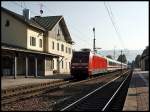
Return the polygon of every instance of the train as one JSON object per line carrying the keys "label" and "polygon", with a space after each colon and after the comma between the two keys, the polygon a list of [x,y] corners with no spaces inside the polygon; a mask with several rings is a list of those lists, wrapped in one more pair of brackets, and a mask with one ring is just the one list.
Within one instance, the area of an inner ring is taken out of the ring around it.
{"label": "train", "polygon": [[127,68],[127,64],[123,63],[120,62],[106,57],[96,53],[89,50],[87,51],[88,50],[82,51],[83,50],[79,51],[74,51],[73,54],[71,61],[71,75],[76,78],[85,78],[90,77],[94,75],[102,73],[107,72],[113,71],[121,69],[125,69]]}

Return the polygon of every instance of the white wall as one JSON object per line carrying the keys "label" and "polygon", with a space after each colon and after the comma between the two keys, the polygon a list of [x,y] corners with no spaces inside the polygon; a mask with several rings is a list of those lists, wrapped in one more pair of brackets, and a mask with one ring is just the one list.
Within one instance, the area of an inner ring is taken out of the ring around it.
{"label": "white wall", "polygon": [[[32,50],[43,51],[43,43],[44,45],[43,40],[43,34],[42,32],[40,36],[39,34],[41,33],[37,31],[29,28],[27,30],[27,48]],[[31,36],[36,38],[36,46],[34,46],[30,45],[30,38]],[[38,46],[40,45],[39,40],[42,39],[42,47]]]}
{"label": "white wall", "polygon": [[[22,47],[27,48],[27,39],[26,41],[27,33],[27,26],[23,23],[21,22],[17,19],[2,11],[1,12],[1,34],[2,38],[1,39],[3,40],[0,40],[4,43],[11,44],[9,45],[14,45]],[[6,26],[6,21],[9,21],[9,26],[6,27],[5,24]]]}

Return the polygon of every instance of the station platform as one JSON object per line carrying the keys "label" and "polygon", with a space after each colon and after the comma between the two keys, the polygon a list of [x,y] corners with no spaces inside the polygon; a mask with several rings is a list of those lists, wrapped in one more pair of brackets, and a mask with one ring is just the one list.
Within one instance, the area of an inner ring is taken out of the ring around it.
{"label": "station platform", "polygon": [[1,77],[1,90],[4,90],[17,87],[30,85],[33,84],[43,83],[52,82],[52,83],[54,82],[63,80],[68,78],[71,76],[68,74],[57,74],[55,75],[39,77],[30,76],[26,78],[23,76],[17,76],[16,80],[15,78],[14,80],[13,77],[9,76],[11,77]]}
{"label": "station platform", "polygon": [[139,69],[135,69],[133,72],[132,76],[128,90],[128,91],[125,102],[124,104],[123,111],[149,111],[149,71],[142,71]]}

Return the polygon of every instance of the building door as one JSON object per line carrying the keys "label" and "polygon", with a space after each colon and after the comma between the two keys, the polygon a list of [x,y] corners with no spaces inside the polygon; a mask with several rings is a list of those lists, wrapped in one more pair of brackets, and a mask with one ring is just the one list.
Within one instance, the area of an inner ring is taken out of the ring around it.
{"label": "building door", "polygon": [[8,56],[3,56],[1,57],[2,67],[2,76],[12,76],[13,75],[12,71],[13,67],[13,58]]}
{"label": "building door", "polygon": [[145,69],[144,67],[145,71],[149,70],[149,60],[147,59],[145,59]]}
{"label": "building door", "polygon": [[35,61],[34,57],[29,57],[28,60],[28,71],[29,75],[28,73],[29,76],[34,76],[35,74]]}

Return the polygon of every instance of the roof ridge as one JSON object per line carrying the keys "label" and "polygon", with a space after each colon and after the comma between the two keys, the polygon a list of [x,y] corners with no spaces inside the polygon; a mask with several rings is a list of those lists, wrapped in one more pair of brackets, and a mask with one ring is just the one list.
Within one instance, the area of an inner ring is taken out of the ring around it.
{"label": "roof ridge", "polygon": [[44,28],[48,30],[51,30],[58,21],[62,18],[64,17],[62,16],[47,16],[43,17],[39,16],[35,16],[35,17],[30,18],[35,21],[37,23]]}

